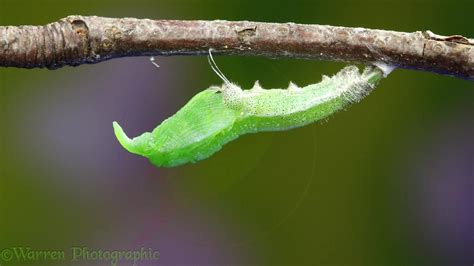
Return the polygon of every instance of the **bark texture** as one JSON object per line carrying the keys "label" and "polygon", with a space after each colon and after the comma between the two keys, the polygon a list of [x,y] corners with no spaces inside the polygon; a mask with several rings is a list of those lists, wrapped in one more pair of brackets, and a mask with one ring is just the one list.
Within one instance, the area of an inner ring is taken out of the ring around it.
{"label": "bark texture", "polygon": [[174,55],[205,55],[211,47],[216,54],[263,56],[274,58],[286,57],[371,63],[378,61],[404,68],[423,70],[474,80],[474,40],[459,35],[447,36],[437,35],[429,31],[408,33],[391,31],[319,25],[307,25],[291,23],[267,23],[253,22],[156,20],[127,18],[110,18],[90,16],[69,16],[56,22],[42,26],[0,26],[0,66],[27,68],[44,67],[53,69],[67,65],[75,66],[86,63],[96,63],[113,58],[129,56]]}

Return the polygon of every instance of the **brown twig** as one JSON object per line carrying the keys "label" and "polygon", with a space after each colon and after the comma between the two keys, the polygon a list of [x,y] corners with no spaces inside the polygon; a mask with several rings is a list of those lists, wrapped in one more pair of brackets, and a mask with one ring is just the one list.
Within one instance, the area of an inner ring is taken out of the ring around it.
{"label": "brown twig", "polygon": [[290,23],[267,23],[253,22],[156,20],[127,18],[109,18],[90,16],[71,16],[44,26],[0,26],[0,66],[8,66],[24,68],[46,67],[52,69],[68,65],[75,66],[86,63],[96,63],[113,58],[129,56],[174,55],[205,55],[210,47],[218,54],[264,56],[275,58],[284,57],[345,61],[368,63],[379,61],[399,67],[435,72],[467,79],[474,79],[474,40],[457,35],[449,36],[439,36],[428,31],[409,33],[359,28],[340,27],[317,25],[306,25]]}

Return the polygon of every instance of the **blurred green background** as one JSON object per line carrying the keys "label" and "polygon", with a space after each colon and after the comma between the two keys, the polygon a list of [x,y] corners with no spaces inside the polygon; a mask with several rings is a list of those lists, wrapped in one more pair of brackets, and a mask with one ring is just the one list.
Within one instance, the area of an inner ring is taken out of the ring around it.
{"label": "blurred green background", "polygon": [[[145,57],[117,59],[103,63],[55,70],[0,68],[0,249],[26,245],[38,249],[67,249],[72,246],[109,249],[130,249],[148,247],[160,250],[162,258],[157,262],[139,262],[138,265],[472,265],[474,261],[474,125],[474,83],[437,74],[398,69],[363,101],[321,123],[285,132],[256,134],[243,136],[209,159],[196,164],[170,169],[157,169],[143,158],[125,152],[114,137],[111,122],[117,119],[131,136],[150,130],[177,110],[196,93],[219,81],[203,57],[157,57],[158,70]],[[403,31],[429,30],[442,35],[459,34],[474,38],[474,1],[415,0],[313,1],[179,1],[126,0],[103,1],[26,1],[0,0],[0,25],[44,24],[72,14],[160,19],[216,19],[339,25]],[[258,79],[264,88],[284,87],[291,81],[303,85],[318,82],[323,74],[334,74],[344,63],[219,56],[216,62],[228,77],[247,89]],[[109,265],[103,262],[63,262],[57,265]],[[28,264],[16,261],[0,262],[1,266]],[[28,263],[51,266],[53,261]]]}

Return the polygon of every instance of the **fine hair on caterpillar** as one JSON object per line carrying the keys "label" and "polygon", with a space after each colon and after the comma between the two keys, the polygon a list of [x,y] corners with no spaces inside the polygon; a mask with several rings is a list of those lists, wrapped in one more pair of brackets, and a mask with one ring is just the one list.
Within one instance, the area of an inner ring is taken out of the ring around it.
{"label": "fine hair on caterpillar", "polygon": [[212,55],[212,49],[211,47],[208,51],[208,57],[207,55],[208,62],[211,68],[222,81],[224,82],[221,88],[219,88],[219,93],[220,91],[223,95],[223,99],[227,102],[228,106],[233,104],[237,94],[241,91],[240,87],[235,84],[231,82],[230,82],[217,65]]}
{"label": "fine hair on caterpillar", "polygon": [[257,81],[251,89],[243,90],[237,85],[229,81],[216,64],[212,55],[212,49],[209,49],[208,61],[211,68],[224,83],[220,86],[212,86],[196,95],[174,115],[164,121],[151,132],[147,132],[132,139],[128,138],[117,122],[113,123],[115,133],[122,146],[129,151],[147,157],[155,166],[171,167],[191,162],[195,162],[207,158],[219,150],[222,146],[244,134],[268,131],[280,131],[302,126],[325,119],[332,114],[362,99],[374,89],[377,83],[391,71],[389,67],[368,66],[361,73],[356,66],[347,66],[331,77],[324,76],[321,82],[300,87],[290,82],[287,89],[263,89]]}
{"label": "fine hair on caterpillar", "polygon": [[208,58],[207,56],[208,62],[211,68],[217,75],[217,76],[221,78],[224,83],[229,84],[231,83],[222,72],[219,68],[215,62],[215,61],[212,55],[212,49],[211,47],[208,51]]}

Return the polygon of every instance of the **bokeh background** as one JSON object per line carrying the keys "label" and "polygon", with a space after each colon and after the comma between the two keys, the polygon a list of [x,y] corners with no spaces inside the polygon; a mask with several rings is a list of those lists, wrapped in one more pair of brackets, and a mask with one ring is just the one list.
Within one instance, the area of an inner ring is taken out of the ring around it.
{"label": "bokeh background", "polygon": [[[146,57],[117,59],[99,64],[54,70],[0,68],[0,249],[25,245],[37,249],[67,249],[72,246],[108,249],[133,249],[147,247],[159,250],[162,256],[158,262],[141,262],[137,265],[473,265],[474,258],[474,82],[419,71],[397,70],[366,99],[322,123],[284,132],[246,135],[231,143],[214,156],[197,164],[168,169],[156,169],[144,158],[125,152],[113,136],[112,121],[117,119],[131,137],[150,130],[175,112],[196,93],[219,81],[203,57],[157,57],[160,68],[155,68]],[[40,1],[0,0],[0,25],[44,24],[72,14],[165,19],[214,19],[309,23],[376,28],[403,31],[429,30],[442,35],[459,34],[474,38],[474,1],[413,0],[313,1],[180,0]],[[247,89],[258,79],[264,88],[285,87],[290,80],[301,85],[318,82],[323,74],[334,74],[344,63],[297,60],[218,56],[216,61],[227,76]],[[56,265],[109,265],[104,262],[63,262]],[[27,265],[54,265],[50,262],[34,262]],[[1,265],[22,265],[28,263],[12,261]]]}

